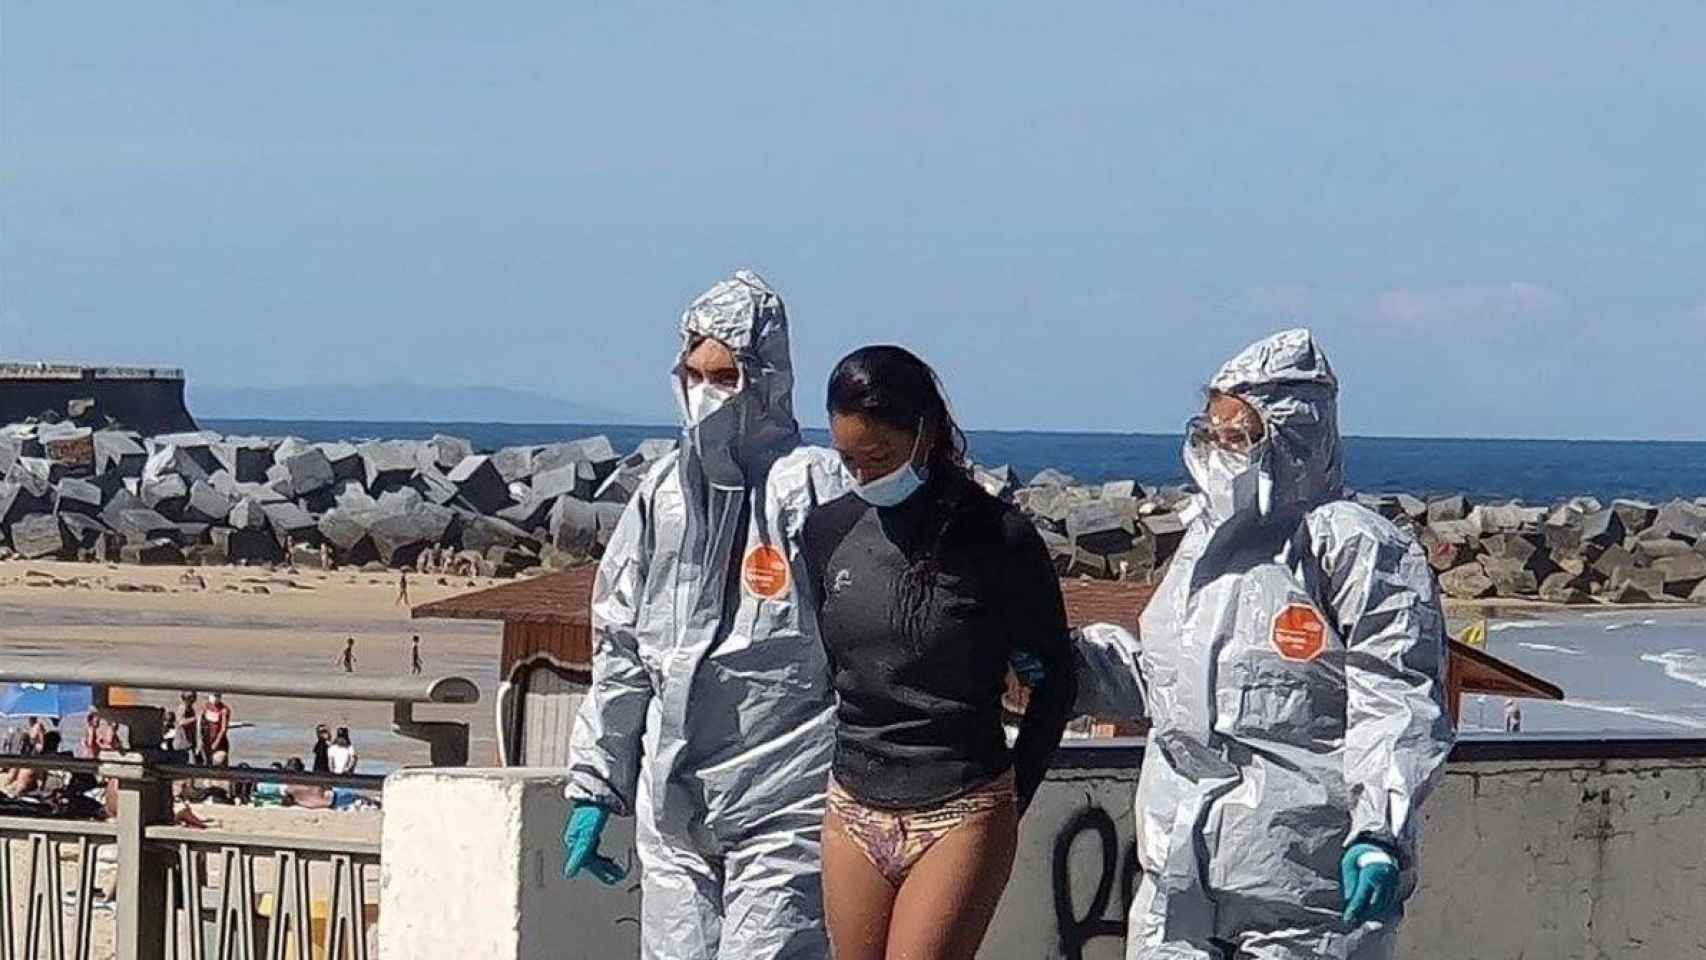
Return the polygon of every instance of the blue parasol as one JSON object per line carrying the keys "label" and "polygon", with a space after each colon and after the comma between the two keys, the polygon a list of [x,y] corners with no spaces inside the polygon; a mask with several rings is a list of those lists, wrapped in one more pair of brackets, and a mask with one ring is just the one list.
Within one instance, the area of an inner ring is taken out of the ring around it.
{"label": "blue parasol", "polygon": [[84,685],[63,685],[20,682],[0,685],[0,716],[19,717],[29,716],[62,717],[81,713],[88,710],[93,700],[91,687]]}

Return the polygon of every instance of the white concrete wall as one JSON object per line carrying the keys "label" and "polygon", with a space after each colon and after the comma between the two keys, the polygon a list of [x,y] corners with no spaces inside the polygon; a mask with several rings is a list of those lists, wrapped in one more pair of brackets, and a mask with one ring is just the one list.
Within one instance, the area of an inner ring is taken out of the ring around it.
{"label": "white concrete wall", "polygon": [[[1467,960],[1706,957],[1706,758],[1681,760],[1457,763],[1427,809],[1419,888],[1403,930],[1401,957]],[[384,957],[622,958],[636,956],[637,885],[632,881],[613,891],[589,879],[561,881],[562,780],[541,772],[460,770],[401,773],[388,783],[380,944]],[[1026,817],[1013,877],[981,957],[992,960],[1046,957],[1119,958],[1126,873],[1131,869],[1133,768],[1056,770]],[[614,820],[605,848],[632,865],[631,824]],[[1101,831],[1112,827],[1113,858],[1104,857]]]}
{"label": "white concrete wall", "polygon": [[569,807],[561,771],[520,768],[495,769],[449,768],[403,771],[387,778],[381,869],[380,956],[406,960],[548,958],[552,960],[600,960],[637,956],[639,896],[631,819],[611,820],[601,850],[630,869],[628,881],[610,889],[586,876],[571,882],[561,877],[564,856],[561,838]]}

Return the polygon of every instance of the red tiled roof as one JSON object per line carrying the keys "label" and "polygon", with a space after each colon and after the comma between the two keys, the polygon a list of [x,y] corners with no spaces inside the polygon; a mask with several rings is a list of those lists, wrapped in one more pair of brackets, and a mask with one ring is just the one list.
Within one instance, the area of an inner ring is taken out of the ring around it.
{"label": "red tiled roof", "polygon": [[589,602],[596,567],[589,565],[554,573],[542,574],[505,584],[419,605],[410,610],[413,618],[459,619],[538,623],[588,625],[589,621]]}

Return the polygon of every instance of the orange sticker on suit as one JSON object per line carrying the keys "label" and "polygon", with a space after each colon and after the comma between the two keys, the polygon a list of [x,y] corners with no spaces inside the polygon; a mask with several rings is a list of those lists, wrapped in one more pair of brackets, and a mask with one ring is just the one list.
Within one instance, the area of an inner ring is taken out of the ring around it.
{"label": "orange sticker on suit", "polygon": [[1286,606],[1275,617],[1272,630],[1272,644],[1284,659],[1306,663],[1318,657],[1326,648],[1326,626],[1320,614],[1311,606],[1293,603]]}
{"label": "orange sticker on suit", "polygon": [[779,549],[770,545],[759,545],[751,550],[744,559],[742,566],[742,575],[745,588],[755,596],[766,599],[776,599],[784,595],[789,587],[789,568],[786,558]]}

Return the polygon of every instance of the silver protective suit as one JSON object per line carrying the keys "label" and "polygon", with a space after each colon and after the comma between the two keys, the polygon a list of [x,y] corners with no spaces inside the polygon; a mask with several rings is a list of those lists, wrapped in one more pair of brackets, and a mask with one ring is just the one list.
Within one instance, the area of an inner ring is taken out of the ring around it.
{"label": "silver protective suit", "polygon": [[1193,502],[1185,538],[1140,622],[1140,638],[1107,624],[1085,628],[1079,637],[1080,711],[1148,716],[1152,725],[1135,803],[1140,880],[1130,913],[1127,958],[1300,958],[1390,956],[1396,920],[1345,928],[1339,862],[1349,843],[1368,838],[1390,845],[1402,860],[1405,890],[1413,889],[1419,806],[1440,774],[1454,736],[1443,705],[1445,636],[1436,582],[1421,548],[1386,520],[1344,498],[1335,376],[1309,332],[1293,329],[1255,344],[1222,368],[1209,389],[1241,397],[1259,413],[1267,429],[1246,470],[1204,470],[1205,457],[1187,442],[1186,461],[1199,483],[1217,485]]}
{"label": "silver protective suit", "polygon": [[[569,799],[636,816],[636,845],[642,871],[642,956],[649,958],[820,958],[827,955],[821,903],[820,830],[833,744],[834,699],[822,646],[799,592],[797,537],[809,508],[844,493],[845,476],[830,452],[802,446],[792,410],[792,376],[786,316],[781,300],[759,277],[743,271],[697,298],[682,317],[683,354],[702,337],[712,337],[734,349],[743,381],[734,397],[687,427],[679,451],[654,466],[626,508],[600,563],[592,598],[593,686],[578,715],[571,743]],[[675,388],[685,395],[686,381],[678,365]]]}

